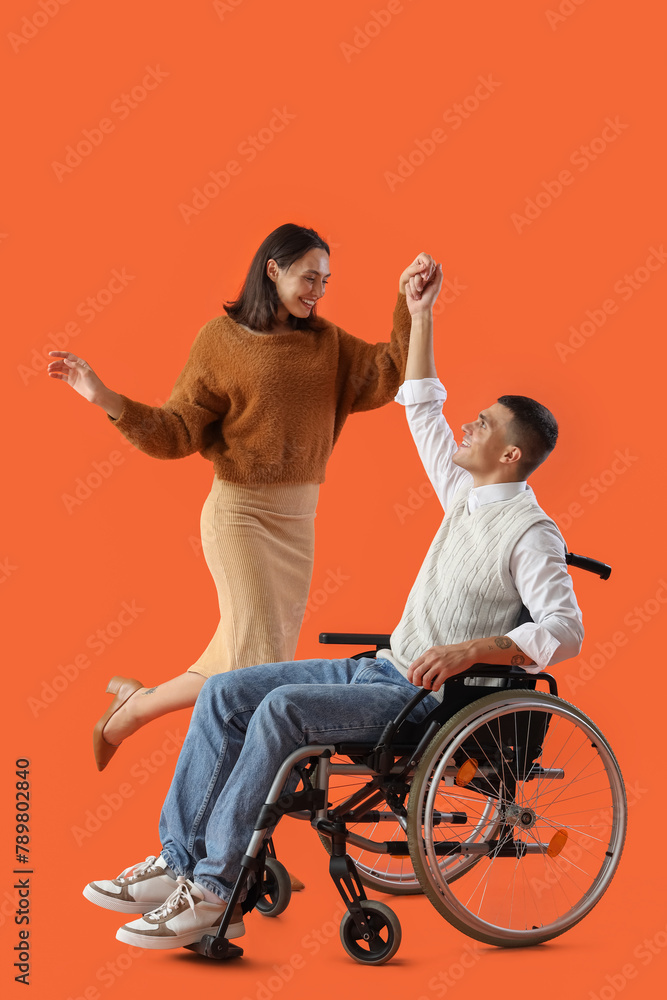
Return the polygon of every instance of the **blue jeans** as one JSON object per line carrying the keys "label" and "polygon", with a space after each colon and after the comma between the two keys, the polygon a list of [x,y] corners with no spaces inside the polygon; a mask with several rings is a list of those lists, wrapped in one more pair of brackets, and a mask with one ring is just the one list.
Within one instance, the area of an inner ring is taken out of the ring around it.
{"label": "blue jeans", "polygon": [[[229,898],[259,813],[279,766],[292,751],[305,745],[349,741],[373,742],[380,736],[387,722],[395,717],[417,690],[390,662],[379,658],[310,660],[260,665],[213,676],[207,680],[197,699],[188,731],[160,817],[161,854],[177,874],[196,880],[224,900]],[[411,721],[420,721],[439,704],[430,694],[413,711]],[[298,782],[293,773],[286,789],[293,790]]]}

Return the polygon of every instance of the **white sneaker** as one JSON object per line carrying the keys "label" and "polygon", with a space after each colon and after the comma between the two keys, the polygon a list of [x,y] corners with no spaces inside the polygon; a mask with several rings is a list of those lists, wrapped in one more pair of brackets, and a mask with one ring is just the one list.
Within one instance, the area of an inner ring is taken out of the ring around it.
{"label": "white sneaker", "polygon": [[83,891],[83,895],[90,901],[101,907],[123,913],[144,913],[152,910],[164,902],[178,886],[178,880],[166,873],[167,863],[162,857],[149,856],[145,861],[125,869],[116,879],[91,882]]}
{"label": "white sneaker", "polygon": [[[125,943],[148,949],[173,949],[197,942],[206,935],[217,935],[219,926],[225,911],[225,903],[221,900],[219,905],[208,902],[193,882],[180,878],[177,888],[162,905],[138,919],[119,928],[115,938]],[[241,937],[245,932],[240,904],[235,908],[230,925],[225,936],[229,938]]]}

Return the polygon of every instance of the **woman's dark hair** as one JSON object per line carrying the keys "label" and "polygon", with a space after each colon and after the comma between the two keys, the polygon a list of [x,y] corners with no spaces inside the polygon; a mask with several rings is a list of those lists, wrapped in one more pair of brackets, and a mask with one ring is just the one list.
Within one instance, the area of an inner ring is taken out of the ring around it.
{"label": "woman's dark hair", "polygon": [[[311,249],[316,248],[330,253],[328,244],[312,229],[292,224],[283,224],[268,235],[255,253],[237,300],[223,304],[223,308],[231,318],[253,330],[269,331],[276,321],[279,299],[275,284],[266,273],[267,262],[271,259],[275,260],[281,270],[286,270]],[[309,316],[304,318],[288,315],[287,322],[294,330],[304,329],[319,330],[322,326],[316,315],[314,306]]]}
{"label": "woman's dark hair", "polygon": [[498,398],[498,402],[511,411],[513,415],[507,429],[507,437],[511,439],[522,451],[521,466],[522,473],[525,479],[546,459],[555,446],[558,435],[558,427],[555,417],[546,407],[529,397],[513,395],[505,395]]}

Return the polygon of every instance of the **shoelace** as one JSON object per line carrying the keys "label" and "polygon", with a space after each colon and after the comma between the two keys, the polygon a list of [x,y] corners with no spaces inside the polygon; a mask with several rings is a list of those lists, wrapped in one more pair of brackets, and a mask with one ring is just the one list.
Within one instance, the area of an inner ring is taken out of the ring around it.
{"label": "shoelace", "polygon": [[148,856],[145,861],[129,867],[122,871],[117,878],[117,881],[128,881],[132,878],[146,873],[156,866],[157,856]]}
{"label": "shoelace", "polygon": [[192,896],[188,880],[184,877],[179,876],[177,880],[179,884],[164,903],[148,914],[144,914],[144,919],[158,920],[165,917],[179,906],[183,902],[187,900],[189,907],[195,912],[195,901]]}

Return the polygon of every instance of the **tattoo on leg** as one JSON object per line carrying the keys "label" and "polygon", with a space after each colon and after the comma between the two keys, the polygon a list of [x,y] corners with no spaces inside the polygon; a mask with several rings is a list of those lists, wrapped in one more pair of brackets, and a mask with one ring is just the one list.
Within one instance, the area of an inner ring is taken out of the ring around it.
{"label": "tattoo on leg", "polygon": [[157,687],[153,687],[140,692],[144,695],[147,695],[153,693],[157,690]]}
{"label": "tattoo on leg", "polygon": [[508,649],[512,644],[512,640],[505,636],[495,637],[495,642],[496,646],[502,649]]}
{"label": "tattoo on leg", "polygon": [[518,654],[513,656],[511,660],[512,665],[522,666],[525,662],[525,656]]}

